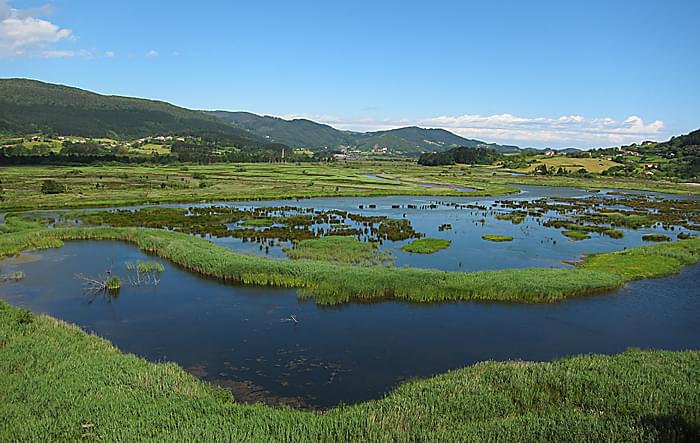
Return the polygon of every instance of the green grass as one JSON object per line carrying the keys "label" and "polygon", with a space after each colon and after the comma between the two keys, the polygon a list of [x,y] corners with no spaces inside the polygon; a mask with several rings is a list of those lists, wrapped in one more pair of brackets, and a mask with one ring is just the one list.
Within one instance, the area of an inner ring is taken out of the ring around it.
{"label": "green grass", "polygon": [[[63,166],[25,166],[0,168],[0,178],[4,191],[0,206],[1,210],[16,210],[48,208],[116,207],[135,204],[243,200],[269,200],[337,196],[379,196],[396,195],[455,196],[463,194],[450,188],[431,188],[412,183],[394,182],[369,178],[364,174],[401,172],[411,174],[417,182],[425,175],[426,181],[435,182],[431,171],[410,162],[369,162],[326,164],[256,164],[173,165],[122,165],[69,167]],[[457,178],[451,177],[441,180],[446,184],[456,184],[479,189],[470,195],[491,195],[512,193],[518,190],[506,184],[491,183],[485,174],[484,179],[465,176]],[[41,192],[41,183],[45,180],[54,180],[66,185],[66,193],[53,195],[48,199]],[[200,189],[200,181],[194,177],[206,177],[207,186]]]}
{"label": "green grass", "polygon": [[402,250],[410,253],[431,254],[447,248],[451,245],[451,241],[443,239],[431,238],[421,238],[415,240],[408,244],[401,247]]}
{"label": "green grass", "polygon": [[483,235],[481,239],[494,242],[509,242],[513,240],[512,236],[503,235],[487,234],[488,235]]}
{"label": "green grass", "polygon": [[301,411],[257,405],[236,404],[229,392],[200,381],[173,363],[151,363],[135,356],[122,354],[109,342],[63,322],[0,302],[0,425],[0,441],[271,441],[306,442],[365,441],[389,442],[396,441],[673,441],[698,439],[700,423],[700,353],[631,350],[616,356],[580,356],[547,363],[509,362],[485,362],[431,378],[405,383],[382,399],[320,412]]}
{"label": "green grass", "polygon": [[500,214],[496,214],[495,217],[498,220],[509,220],[513,224],[520,224],[526,219],[526,214],[516,211]]}
{"label": "green grass", "polygon": [[384,263],[392,258],[379,252],[376,243],[358,241],[355,237],[339,236],[327,236],[320,238],[303,240],[295,243],[292,248],[284,248],[284,252],[291,258],[297,260],[316,260],[351,265],[372,265]]}
{"label": "green grass", "polygon": [[564,230],[561,234],[575,241],[585,240],[590,238],[590,234],[588,232],[579,230]]}
{"label": "green grass", "polygon": [[129,262],[126,263],[127,270],[131,271],[135,270],[141,273],[147,274],[152,273],[161,273],[165,271],[165,267],[162,263],[154,261],[145,261],[139,260],[135,262],[137,263]]}
{"label": "green grass", "polygon": [[694,264],[700,261],[700,239],[690,239],[673,242],[642,246],[626,250],[603,254],[596,254],[585,257],[581,266],[582,268],[592,270],[611,271],[623,276],[627,280],[633,280],[660,277],[670,275],[678,272],[682,266]]}
{"label": "green grass", "polygon": [[[46,208],[116,207],[134,204],[245,200],[266,200],[337,196],[385,196],[389,195],[464,196],[465,194],[446,187],[434,188],[419,186],[419,182],[460,186],[477,189],[469,196],[488,195],[502,195],[518,192],[513,183],[535,185],[635,189],[674,193],[700,194],[700,186],[653,180],[610,177],[581,178],[567,177],[514,176],[509,172],[495,168],[459,165],[436,168],[421,167],[410,161],[395,161],[389,162],[368,161],[331,164],[262,164],[166,165],[100,165],[73,167],[59,166],[16,166],[0,168],[0,178],[4,190],[0,210],[28,210]],[[39,192],[42,180],[56,180],[66,185],[68,192],[47,197]],[[401,179],[405,182],[369,178],[364,174],[372,174]],[[207,187],[200,188],[201,179],[196,177],[206,177]]]}
{"label": "green grass", "polygon": [[108,291],[118,291],[121,287],[121,281],[118,277],[114,276],[110,276],[105,282],[105,289]]}

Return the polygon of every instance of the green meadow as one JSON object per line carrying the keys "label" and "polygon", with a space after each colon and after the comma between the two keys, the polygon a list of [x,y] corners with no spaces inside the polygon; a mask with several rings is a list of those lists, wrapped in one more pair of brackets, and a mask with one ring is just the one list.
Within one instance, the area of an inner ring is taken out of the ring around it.
{"label": "green meadow", "polygon": [[[592,187],[647,190],[671,193],[700,194],[698,185],[634,178],[596,176],[592,178],[525,176],[514,176],[509,171],[483,166],[456,165],[430,168],[418,166],[415,162],[398,160],[390,162],[375,161],[297,164],[291,163],[275,164],[259,163],[196,165],[137,165],[111,164],[87,166],[16,166],[0,168],[2,191],[0,198],[0,210],[21,210],[47,208],[74,208],[159,203],[307,198],[329,196],[376,196],[395,195],[458,196],[466,194],[447,187],[426,187],[419,184],[454,185],[475,189],[470,195],[501,195],[518,192],[514,184],[577,187],[587,189]],[[65,185],[65,192],[53,194],[48,198],[41,190],[43,182],[50,180]],[[369,173],[386,178],[396,178],[403,181],[385,180],[368,177]]]}

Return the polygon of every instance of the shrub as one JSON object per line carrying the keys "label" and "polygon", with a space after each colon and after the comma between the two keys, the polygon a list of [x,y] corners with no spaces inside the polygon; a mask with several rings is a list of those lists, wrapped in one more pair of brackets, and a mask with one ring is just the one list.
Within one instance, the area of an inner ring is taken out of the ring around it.
{"label": "shrub", "polygon": [[44,180],[41,187],[41,192],[44,194],[58,194],[66,192],[66,188],[64,184],[54,180]]}

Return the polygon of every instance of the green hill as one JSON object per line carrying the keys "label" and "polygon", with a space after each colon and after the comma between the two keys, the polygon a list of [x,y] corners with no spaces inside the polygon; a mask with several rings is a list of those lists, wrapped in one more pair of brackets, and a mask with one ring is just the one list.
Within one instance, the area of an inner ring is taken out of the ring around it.
{"label": "green hill", "polygon": [[130,139],[163,134],[196,135],[209,134],[240,147],[256,147],[267,145],[266,141],[240,128],[233,126],[205,113],[175,106],[161,101],[115,96],[102,95],[76,88],[24,79],[0,79],[0,132],[14,134],[49,133],[90,137],[106,137],[118,139]]}
{"label": "green hill", "polygon": [[208,113],[225,121],[236,125],[268,140],[296,147],[302,147],[314,149],[335,149],[341,147],[355,148],[365,151],[385,147],[392,151],[416,155],[424,152],[443,151],[459,146],[474,147],[487,147],[500,152],[517,152],[519,147],[490,144],[478,140],[466,139],[443,129],[427,129],[414,126],[389,130],[364,133],[338,130],[330,126],[303,119],[287,120],[270,116],[262,116],[246,112],[213,111]]}
{"label": "green hill", "polygon": [[342,145],[350,145],[354,143],[355,133],[338,130],[330,126],[303,119],[286,120],[278,117],[262,116],[247,112],[212,111],[207,113],[253,133],[268,140],[285,144],[294,147],[303,147],[319,149],[326,148],[335,148]]}

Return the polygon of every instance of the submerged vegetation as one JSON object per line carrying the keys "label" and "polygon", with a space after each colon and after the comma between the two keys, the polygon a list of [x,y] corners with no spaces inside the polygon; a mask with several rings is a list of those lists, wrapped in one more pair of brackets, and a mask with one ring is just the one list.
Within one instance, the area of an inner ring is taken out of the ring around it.
{"label": "submerged vegetation", "polygon": [[410,253],[431,254],[447,248],[452,244],[449,240],[433,238],[422,238],[413,241],[410,243],[401,247],[402,250]]}
{"label": "submerged vegetation", "polygon": [[327,441],[395,441],[398,434],[405,441],[461,441],[487,438],[499,441],[577,440],[626,441],[690,441],[698,438],[700,410],[700,352],[629,351],[616,356],[580,356],[547,363],[506,362],[485,362],[427,379],[407,382],[380,400],[339,407],[321,413],[257,405],[238,404],[228,391],[198,380],[173,363],[151,363],[133,355],[121,354],[110,342],[47,316],[36,316],[26,309],[12,307],[0,301],[0,411],[0,441],[94,440],[133,441],[138,440],[183,441],[215,440],[224,435],[230,440],[310,442]]}
{"label": "submerged vegetation", "polygon": [[370,216],[338,210],[323,211],[294,206],[241,208],[229,206],[205,206],[207,207],[175,208],[166,208],[156,207],[131,210],[69,212],[65,217],[73,217],[88,225],[107,225],[115,227],[143,227],[160,228],[205,236],[241,238],[245,241],[256,242],[268,248],[278,241],[298,241],[329,236],[348,236],[367,241],[378,243],[386,240],[395,241],[421,237],[423,235],[414,230],[409,219],[394,219],[384,216]]}

